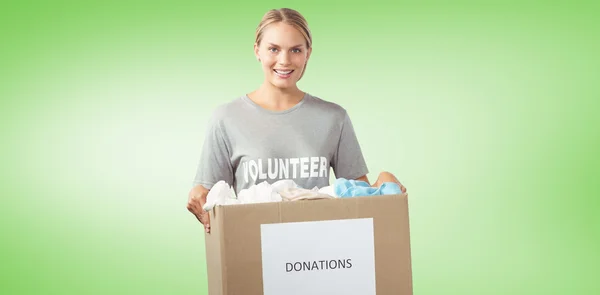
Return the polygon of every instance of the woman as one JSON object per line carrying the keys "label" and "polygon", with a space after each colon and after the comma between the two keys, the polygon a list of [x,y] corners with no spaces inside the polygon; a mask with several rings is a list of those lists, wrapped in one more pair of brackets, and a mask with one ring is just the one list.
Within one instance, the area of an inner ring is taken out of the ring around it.
{"label": "woman", "polygon": [[[233,186],[235,193],[264,181],[273,182],[282,179],[292,179],[303,188],[325,187],[329,185],[330,167],[334,172],[336,177],[370,182],[367,177],[368,170],[350,119],[345,109],[334,103],[329,102],[304,92],[298,88],[297,83],[302,77],[311,54],[311,33],[303,16],[294,10],[285,8],[267,11],[257,29],[254,52],[264,71],[264,82],[259,88],[217,108],[210,118],[193,189],[189,193],[187,207],[205,227],[206,232],[210,231],[209,215],[202,209],[209,191],[214,184],[222,180]],[[379,187],[382,183],[392,181],[399,184],[403,193],[407,190],[391,173],[382,172],[373,186]]]}

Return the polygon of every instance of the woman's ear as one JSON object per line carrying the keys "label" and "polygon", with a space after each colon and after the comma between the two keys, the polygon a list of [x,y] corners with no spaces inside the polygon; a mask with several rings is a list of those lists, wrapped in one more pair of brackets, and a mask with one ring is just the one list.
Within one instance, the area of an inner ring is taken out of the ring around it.
{"label": "woman's ear", "polygon": [[254,45],[254,53],[257,60],[260,61],[259,48],[259,46],[256,42]]}

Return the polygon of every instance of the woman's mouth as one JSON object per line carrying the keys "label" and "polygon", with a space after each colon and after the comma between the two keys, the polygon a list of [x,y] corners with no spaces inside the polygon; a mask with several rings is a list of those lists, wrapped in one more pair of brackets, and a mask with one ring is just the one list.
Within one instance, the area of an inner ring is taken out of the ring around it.
{"label": "woman's mouth", "polygon": [[282,70],[274,69],[274,71],[278,77],[283,78],[289,78],[294,70]]}

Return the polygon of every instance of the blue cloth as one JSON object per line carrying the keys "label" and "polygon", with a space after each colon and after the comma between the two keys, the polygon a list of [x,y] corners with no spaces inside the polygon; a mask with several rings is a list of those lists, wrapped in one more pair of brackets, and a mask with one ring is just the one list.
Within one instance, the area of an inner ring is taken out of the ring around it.
{"label": "blue cloth", "polygon": [[341,198],[361,196],[389,195],[394,194],[402,194],[401,189],[399,185],[393,182],[387,182],[383,183],[380,187],[371,187],[368,183],[364,181],[350,180],[343,178],[337,178],[334,183],[334,191],[337,196]]}

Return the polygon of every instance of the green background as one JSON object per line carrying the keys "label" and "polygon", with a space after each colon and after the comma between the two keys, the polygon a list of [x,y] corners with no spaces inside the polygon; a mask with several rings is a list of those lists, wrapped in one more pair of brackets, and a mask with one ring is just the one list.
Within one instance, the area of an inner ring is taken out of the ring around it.
{"label": "green background", "polygon": [[414,294],[599,294],[600,232],[598,180],[600,176],[599,6],[585,3],[555,4],[438,2],[425,3],[324,1],[174,2],[61,2],[3,1],[0,5],[0,131],[1,195],[0,294],[206,294],[206,276],[202,227],[185,207],[200,151],[205,124],[213,108],[259,87],[263,74],[252,53],[254,30],[264,12],[271,8],[293,7],[305,15],[315,36],[313,54],[300,88],[342,106],[349,111],[374,180],[381,170],[392,171],[409,189]]}

